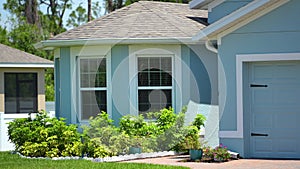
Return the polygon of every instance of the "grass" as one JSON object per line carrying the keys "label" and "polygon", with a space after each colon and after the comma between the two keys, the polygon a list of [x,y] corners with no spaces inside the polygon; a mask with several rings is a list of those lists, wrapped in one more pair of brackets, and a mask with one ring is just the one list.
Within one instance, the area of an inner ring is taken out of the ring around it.
{"label": "grass", "polygon": [[28,159],[22,158],[15,154],[11,154],[10,152],[0,152],[0,163],[1,169],[58,169],[56,168],[63,169],[73,169],[77,168],[82,169],[188,169],[185,167],[174,166],[158,165],[149,164],[131,163],[98,163],[85,160],[57,160],[57,161],[46,159]]}

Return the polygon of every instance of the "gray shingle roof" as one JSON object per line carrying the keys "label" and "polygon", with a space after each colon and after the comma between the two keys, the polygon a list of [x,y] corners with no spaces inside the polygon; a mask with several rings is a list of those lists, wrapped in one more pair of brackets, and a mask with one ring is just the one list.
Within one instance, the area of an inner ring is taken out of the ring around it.
{"label": "gray shingle roof", "polygon": [[0,64],[53,64],[53,62],[49,60],[36,56],[14,48],[1,44],[0,45]]}
{"label": "gray shingle roof", "polygon": [[141,38],[189,38],[196,34],[199,30],[204,28],[206,24],[202,24],[190,18],[190,17],[207,18],[207,11],[203,10],[194,10],[189,8],[188,4],[169,3],[163,2],[144,1],[140,1],[131,5],[124,7],[105,16],[101,17],[86,24],[60,34],[50,39],[53,40],[62,40],[85,39],[109,39],[126,38],[130,39]]}

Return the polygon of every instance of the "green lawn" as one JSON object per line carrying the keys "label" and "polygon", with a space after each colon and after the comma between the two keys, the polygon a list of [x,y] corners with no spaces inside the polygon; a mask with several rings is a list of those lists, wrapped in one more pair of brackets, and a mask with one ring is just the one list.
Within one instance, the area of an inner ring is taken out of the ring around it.
{"label": "green lawn", "polygon": [[85,160],[58,160],[58,161],[43,159],[28,159],[22,158],[15,154],[12,154],[8,152],[0,152],[0,168],[3,169],[19,169],[17,168],[24,169],[69,169],[73,168],[84,169],[188,169],[184,167],[183,167],[159,165],[145,164],[129,163],[98,163]]}

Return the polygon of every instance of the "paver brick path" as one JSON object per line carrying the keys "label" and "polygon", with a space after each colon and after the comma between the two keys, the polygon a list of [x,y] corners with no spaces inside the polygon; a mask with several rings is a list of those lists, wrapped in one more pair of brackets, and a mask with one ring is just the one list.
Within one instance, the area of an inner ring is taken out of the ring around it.
{"label": "paver brick path", "polygon": [[157,158],[141,159],[137,160],[127,161],[125,162],[144,163],[158,164],[171,165],[184,166],[188,167],[192,169],[231,169],[229,168],[236,169],[300,169],[300,160],[279,160],[257,159],[245,159],[233,160],[228,162],[222,163],[206,163],[200,162],[202,163],[196,162],[181,162],[189,158],[187,155],[182,155],[180,156],[173,156]]}

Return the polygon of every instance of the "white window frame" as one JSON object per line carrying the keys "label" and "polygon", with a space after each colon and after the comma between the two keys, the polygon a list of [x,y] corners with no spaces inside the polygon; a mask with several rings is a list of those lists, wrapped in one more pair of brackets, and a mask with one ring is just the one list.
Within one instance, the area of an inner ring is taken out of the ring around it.
{"label": "white window frame", "polygon": [[[82,99],[81,91],[92,91],[90,90],[99,91],[106,91],[106,106],[107,112],[110,116],[111,111],[110,94],[110,86],[109,88],[110,80],[110,61],[110,57],[107,57],[107,55],[100,55],[94,56],[79,56],[78,59],[77,64],[78,76],[77,80],[78,88],[78,97],[79,95],[78,104],[78,115],[79,119],[78,119],[80,123],[87,123],[90,121],[87,119],[82,119],[82,102],[81,97]],[[94,88],[81,87],[81,80],[80,63],[82,59],[98,59],[101,58],[105,58],[106,60],[106,87],[92,87]]]}
{"label": "white window frame", "polygon": [[172,74],[172,86],[139,86],[138,83],[138,76],[136,79],[136,87],[137,85],[136,91],[137,109],[137,114],[135,115],[139,115],[139,103],[138,94],[139,90],[158,90],[171,89],[172,108],[174,108],[175,102],[175,79],[174,62],[174,58],[175,56],[171,54],[136,54],[135,57],[135,64],[136,62],[135,71],[137,75],[138,73],[138,58],[144,57],[145,58],[155,57],[158,58],[167,57],[171,58],[171,62],[172,70],[171,68]]}

